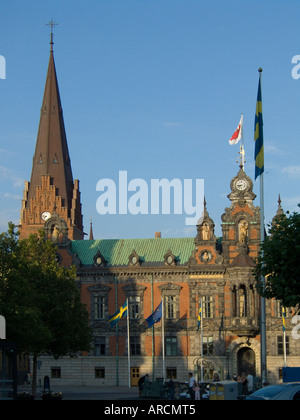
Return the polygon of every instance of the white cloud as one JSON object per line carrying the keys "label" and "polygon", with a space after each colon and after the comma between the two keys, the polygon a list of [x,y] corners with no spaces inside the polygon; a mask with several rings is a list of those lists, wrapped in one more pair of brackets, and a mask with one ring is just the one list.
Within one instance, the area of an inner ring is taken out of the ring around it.
{"label": "white cloud", "polygon": [[20,195],[8,193],[4,193],[3,196],[5,198],[16,200],[20,200],[23,198]]}
{"label": "white cloud", "polygon": [[289,177],[294,178],[300,178],[300,165],[293,165],[282,168],[282,172],[283,174],[287,174]]}
{"label": "white cloud", "polygon": [[295,195],[297,196],[289,197],[282,197],[282,206],[285,212],[286,211],[295,212],[299,213],[300,211],[298,204],[300,204],[300,195]]}
{"label": "white cloud", "polygon": [[285,152],[274,145],[268,144],[269,145],[264,145],[264,149],[266,154],[268,154],[278,156],[282,156]]}
{"label": "white cloud", "polygon": [[13,152],[13,151],[5,149],[0,148],[0,153],[3,154],[12,155],[12,156],[16,154]]}
{"label": "white cloud", "polygon": [[11,169],[3,166],[0,166],[0,181],[4,180],[8,180],[12,182],[14,187],[20,187],[24,184],[24,180],[17,175],[14,170]]}

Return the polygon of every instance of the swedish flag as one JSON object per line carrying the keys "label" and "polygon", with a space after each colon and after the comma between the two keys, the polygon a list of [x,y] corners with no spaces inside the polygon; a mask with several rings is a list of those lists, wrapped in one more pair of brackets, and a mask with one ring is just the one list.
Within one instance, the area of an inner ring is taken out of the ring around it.
{"label": "swedish flag", "polygon": [[112,327],[122,318],[127,316],[128,307],[127,300],[126,300],[123,306],[121,306],[117,312],[112,316],[109,319],[110,327]]}
{"label": "swedish flag", "polygon": [[264,157],[263,134],[263,129],[262,106],[261,83],[261,75],[262,69],[259,69],[260,74],[258,90],[257,99],[256,109],[254,133],[255,147],[255,179],[264,172]]}
{"label": "swedish flag", "polygon": [[200,303],[200,305],[198,313],[198,327],[197,331],[199,331],[201,325],[202,309],[202,303]]}

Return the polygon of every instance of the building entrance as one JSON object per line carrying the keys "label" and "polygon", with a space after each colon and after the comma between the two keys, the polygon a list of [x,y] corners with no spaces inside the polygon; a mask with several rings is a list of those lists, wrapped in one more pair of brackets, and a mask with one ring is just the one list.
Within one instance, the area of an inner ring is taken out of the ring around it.
{"label": "building entrance", "polygon": [[244,371],[247,375],[247,372],[251,373],[254,377],[256,375],[255,360],[255,354],[253,350],[249,347],[244,347],[238,351],[237,356],[238,375],[240,376]]}
{"label": "building entrance", "polygon": [[138,381],[140,377],[140,368],[138,367],[131,367],[130,372],[131,370],[131,386],[138,386]]}

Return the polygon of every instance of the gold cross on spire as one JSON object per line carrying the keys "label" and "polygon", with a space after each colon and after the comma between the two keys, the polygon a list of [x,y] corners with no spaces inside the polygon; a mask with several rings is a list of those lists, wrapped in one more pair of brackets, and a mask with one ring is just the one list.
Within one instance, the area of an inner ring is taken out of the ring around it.
{"label": "gold cross on spire", "polygon": [[53,52],[53,43],[54,45],[53,39],[54,35],[53,32],[53,28],[59,24],[57,23],[51,18],[50,22],[45,25],[50,27],[50,45],[51,47],[50,52]]}

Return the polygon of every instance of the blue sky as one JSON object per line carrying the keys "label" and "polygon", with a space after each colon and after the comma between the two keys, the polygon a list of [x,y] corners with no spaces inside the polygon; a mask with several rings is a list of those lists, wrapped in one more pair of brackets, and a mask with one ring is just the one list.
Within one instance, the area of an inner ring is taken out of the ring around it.
{"label": "blue sky", "polygon": [[[95,238],[124,238],[153,237],[155,231],[161,231],[163,237],[196,236],[196,227],[185,225],[185,215],[99,215],[96,210],[96,202],[100,193],[95,190],[98,179],[109,178],[118,183],[118,171],[128,171],[128,180],[142,178],[149,184],[155,178],[204,179],[207,208],[216,225],[216,234],[221,235],[221,216],[229,205],[230,181],[238,171],[238,146],[229,146],[228,141],[244,113],[245,172],[254,179],[254,119],[258,82],[258,68],[263,67],[262,88],[265,147],[265,219],[268,224],[276,212],[279,192],[284,210],[295,211],[300,200],[299,182],[300,178],[299,146],[300,82],[292,77],[292,58],[300,53],[300,2],[296,0],[84,0],[37,1],[11,0],[2,3],[0,10],[0,54],[6,59],[6,78],[0,81],[0,231],[6,230],[8,220],[18,223],[25,180],[30,180],[30,176],[49,55],[49,28],[45,25],[52,18],[59,24],[55,29],[55,59],[74,179],[79,178],[84,217],[85,232],[89,233],[89,224],[92,217]],[[254,183],[255,203],[259,207],[259,180]]]}

